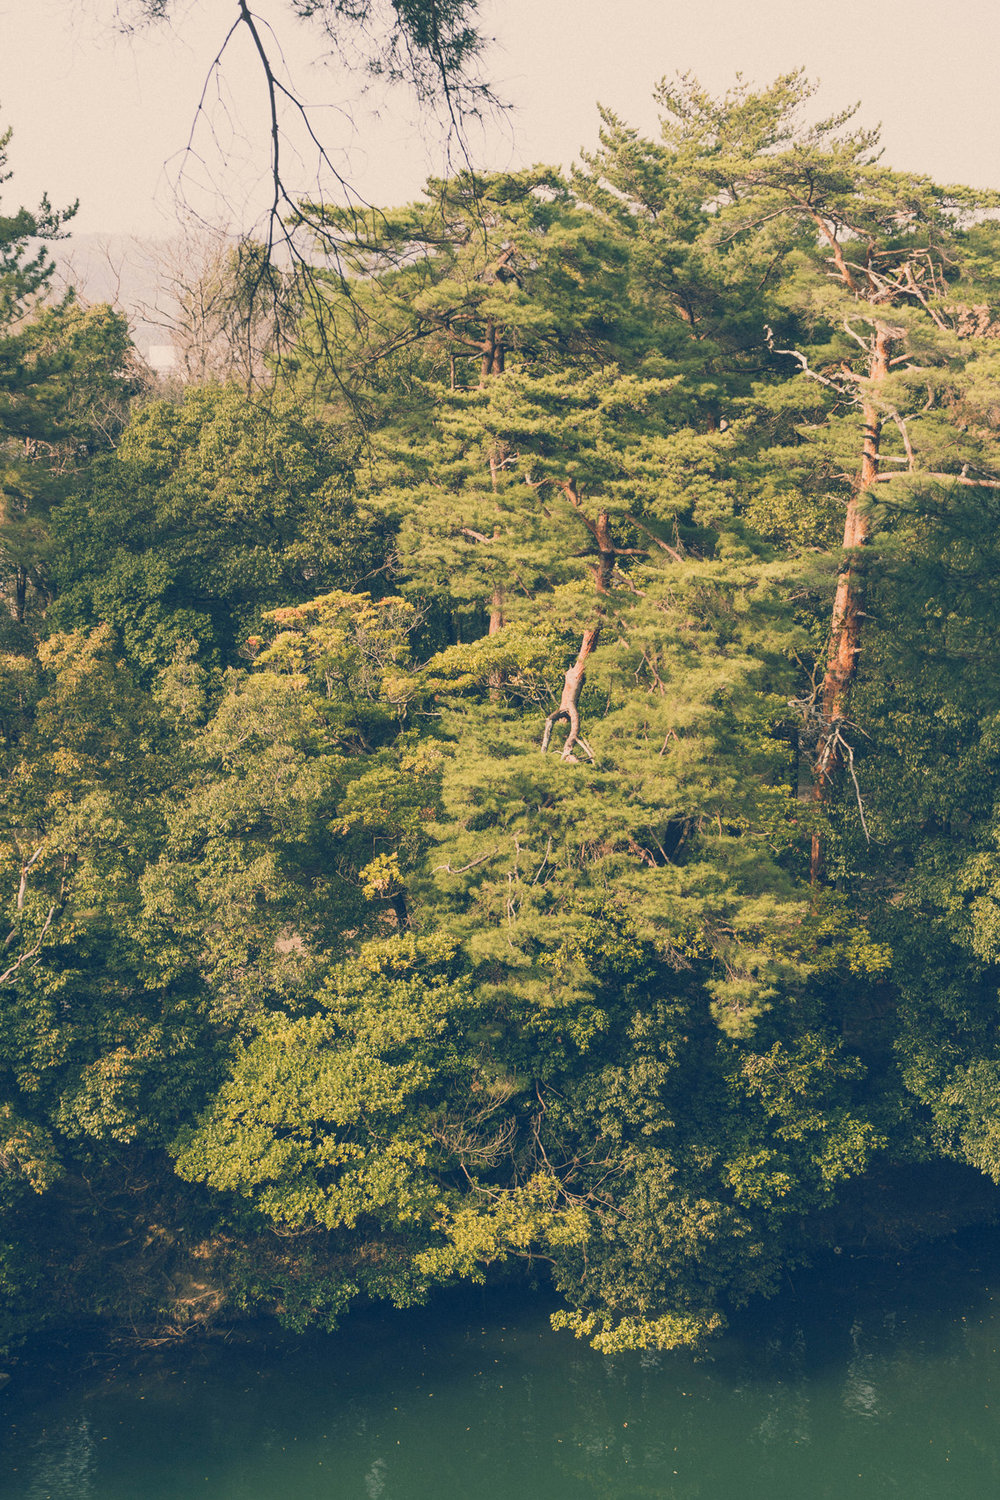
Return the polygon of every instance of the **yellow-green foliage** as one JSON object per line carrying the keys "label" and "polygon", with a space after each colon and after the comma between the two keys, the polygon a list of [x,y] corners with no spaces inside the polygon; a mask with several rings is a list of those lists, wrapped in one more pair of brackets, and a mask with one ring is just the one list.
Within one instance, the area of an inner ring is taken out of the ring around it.
{"label": "yellow-green foliage", "polygon": [[[452,1281],[541,1266],[566,1304],[555,1320],[604,1351],[696,1346],[812,1249],[880,1226],[856,1222],[859,1179],[946,1158],[1000,1181],[1000,817],[1000,640],[995,198],[890,170],[848,113],[810,128],[797,120],[810,89],[793,75],[714,100],[690,80],[662,88],[663,135],[651,141],[606,112],[600,144],[568,181],[551,169],[434,182],[424,201],[384,214],[312,209],[320,244],[341,258],[302,325],[267,412],[235,388],[195,390],[136,412],[119,449],[71,485],[46,532],[41,485],[2,536],[25,600],[0,631],[0,1311],[12,1333],[68,1307],[90,1313],[165,1306],[170,1254],[210,1259],[224,1305],[330,1326],[358,1295],[411,1304]],[[847,567],[861,608],[857,669],[836,727],[824,691],[834,592]],[[861,502],[871,541],[844,557],[842,516],[858,494],[865,424],[880,460]],[[817,784],[816,753],[835,726],[838,750]],[[8,490],[26,464],[12,437],[4,451]]]}

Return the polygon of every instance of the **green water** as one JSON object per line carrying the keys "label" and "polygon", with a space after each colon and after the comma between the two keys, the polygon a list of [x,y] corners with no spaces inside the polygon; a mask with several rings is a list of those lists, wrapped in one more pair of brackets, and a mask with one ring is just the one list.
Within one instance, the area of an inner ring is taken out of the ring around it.
{"label": "green water", "polygon": [[774,1302],[750,1311],[702,1363],[685,1356],[636,1355],[608,1360],[547,1326],[548,1303],[536,1298],[470,1294],[415,1313],[365,1314],[330,1338],[238,1341],[161,1349],[59,1384],[28,1369],[0,1399],[0,1498],[12,1500],[344,1500],[755,1500],[906,1496],[908,1500],[995,1500],[1000,1487],[1000,1238],[981,1236],[902,1263],[843,1260],[798,1279]]}

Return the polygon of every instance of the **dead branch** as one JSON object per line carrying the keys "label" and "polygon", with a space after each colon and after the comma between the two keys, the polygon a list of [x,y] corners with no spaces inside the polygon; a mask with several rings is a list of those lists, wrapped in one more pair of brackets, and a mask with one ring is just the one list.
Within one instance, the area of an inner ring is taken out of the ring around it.
{"label": "dead branch", "polygon": [[49,909],[45,922],[33,946],[27,950],[10,966],[0,975],[0,986],[8,981],[20,968],[24,964],[37,956],[41,949],[44,938],[51,925],[58,906],[54,903]]}
{"label": "dead branch", "polygon": [[25,896],[26,892],[28,872],[40,857],[44,849],[44,844],[39,846],[22,868],[20,878],[16,907],[18,911],[23,910]]}
{"label": "dead branch", "polygon": [[541,745],[542,754],[547,752],[555,723],[565,720],[569,725],[569,731],[559,759],[571,763],[579,763],[573,752],[578,744],[591,762],[595,759],[592,751],[580,734],[579,699],[585,675],[586,664],[599,639],[602,626],[598,625],[584,632],[577,659],[566,672],[559,707],[546,718]]}
{"label": "dead branch", "polygon": [[652,542],[678,562],[684,561],[682,553],[666,543],[647,526],[636,518],[630,513],[626,513],[625,520],[649,537]]}
{"label": "dead branch", "polygon": [[876,475],[876,482],[883,483],[901,478],[933,480],[972,487],[1000,489],[1000,479],[977,478],[969,476],[964,472],[957,475],[938,471],[924,471],[915,470]]}
{"label": "dead branch", "polygon": [[843,378],[835,380],[815,370],[810,366],[807,356],[799,350],[775,347],[773,331],[769,325],[765,325],[765,341],[768,348],[772,353],[790,357],[796,361],[804,375],[843,396],[848,395],[852,401],[856,399],[843,383]]}
{"label": "dead branch", "polygon": [[449,863],[433,867],[432,873],[444,872],[453,875],[464,873],[479,866],[499,852],[498,846],[462,867],[453,870]]}

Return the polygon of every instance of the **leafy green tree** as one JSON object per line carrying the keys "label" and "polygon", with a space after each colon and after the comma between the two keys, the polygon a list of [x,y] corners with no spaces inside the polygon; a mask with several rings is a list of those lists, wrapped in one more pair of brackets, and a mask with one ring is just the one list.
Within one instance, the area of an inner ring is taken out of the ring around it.
{"label": "leafy green tree", "polygon": [[[168,1318],[197,1245],[216,1309],[279,1309],[291,1324],[332,1323],[359,1294],[410,1303],[457,1279],[542,1262],[567,1303],[557,1320],[605,1350],[696,1344],[818,1246],[884,1227],[883,1184],[897,1168],[954,1162],[1000,1181],[997,749],[995,230],[988,197],[887,171],[847,115],[804,129],[799,77],[711,101],[692,81],[661,90],[665,131],[653,144],[606,115],[601,145],[570,184],[546,170],[435,184],[426,202],[369,219],[327,211],[317,231],[341,269],[324,282],[324,336],[339,327],[339,372],[324,371],[320,322],[303,318],[298,381],[317,381],[327,420],[301,418],[279,380],[268,419],[236,389],[205,388],[148,408],[54,517],[52,634],[34,654],[14,635],[0,661],[5,1002],[0,1019],[0,1300],[12,1333],[49,1315],[39,1264],[63,1307],[136,1306]],[[344,389],[362,397],[364,450],[345,454],[335,415]],[[129,1250],[103,1293],[92,1271],[114,1225]],[[907,1209],[918,1228],[949,1220],[938,1201]],[[166,1226],[172,1249],[151,1263],[151,1225]],[[98,1184],[100,1209],[82,1207],[81,1179]]]}
{"label": "leafy green tree", "polygon": [[[996,735],[995,647],[997,624],[993,571],[996,501],[993,489],[941,483],[932,491],[918,484],[904,496],[896,482],[879,493],[891,498],[877,506],[868,575],[865,652],[853,690],[853,714],[863,730],[854,760],[865,813],[865,829],[846,800],[831,809],[840,879],[877,939],[892,956],[891,969],[875,993],[846,993],[838,998],[844,1026],[895,1083],[901,1127],[893,1147],[904,1155],[960,1161],[998,1180],[992,1125],[1000,1043],[996,1022],[998,971],[995,943]],[[985,339],[977,356],[991,363],[996,357]]]}
{"label": "leafy green tree", "polygon": [[[6,721],[0,813],[0,890],[3,912],[3,954],[0,963],[0,1113],[3,1119],[4,1213],[14,1307],[0,1343],[28,1324],[108,1310],[127,1317],[129,1272],[115,1253],[101,1265],[106,1245],[117,1244],[136,1276],[160,1211],[164,1236],[184,1235],[164,1146],[201,1099],[219,1065],[219,1037],[211,1031],[195,958],[174,947],[159,952],[142,904],[142,877],[163,843],[165,809],[184,773],[173,743],[174,716],[141,691],[104,630],[50,637],[34,660],[14,659],[20,716]],[[166,1287],[153,1279],[131,1305],[141,1318],[162,1301]]]}
{"label": "leafy green tree", "polygon": [[[450,1081],[423,1073],[443,1132],[418,1149],[408,1106],[372,1134],[359,1102],[336,1115],[337,1086],[292,1153],[266,1099],[284,1087],[316,1098],[314,1036],[325,1081],[339,1078],[372,1021],[331,1030],[305,991],[290,1027],[273,985],[230,1083],[181,1146],[181,1172],[238,1191],[278,1222],[317,1234],[352,1226],[393,1246],[393,1297],[421,1296],[435,1280],[482,1273],[483,1264],[520,1255],[545,1257],[573,1304],[572,1325],[607,1348],[692,1341],[719,1323],[721,1304],[770,1287],[807,1214],[827,1206],[884,1142],[860,1101],[867,1068],[842,1045],[822,1007],[833,974],[883,974],[887,957],[835,904],[808,897],[800,857],[802,811],[782,730],[806,633],[784,600],[803,572],[754,535],[739,510],[743,435],[706,420],[711,401],[684,383],[691,358],[620,345],[629,369],[611,367],[576,329],[537,228],[530,289],[503,290],[506,322],[490,301],[502,295],[481,271],[459,285],[454,237],[420,255],[412,218],[404,216],[394,254],[364,247],[368,302],[393,306],[399,337],[427,345],[427,357],[401,377],[392,339],[370,356],[391,391],[409,380],[424,411],[418,429],[398,421],[379,431],[378,496],[399,518],[400,592],[489,618],[489,633],[411,663],[402,652],[372,681],[397,725],[378,745],[379,775],[354,775],[344,804],[360,807],[377,789],[377,859],[338,866],[388,898],[396,922],[455,954],[476,1020],[458,1053],[478,1049],[476,1089],[505,1107],[450,1123]],[[347,635],[321,600],[259,658],[327,713],[360,671]],[[413,765],[415,731],[429,775],[425,835],[414,842],[382,812],[385,790]],[[356,1159],[366,1165],[348,1193],[361,1218],[344,1223],[340,1174],[321,1167]],[[269,1068],[279,1034],[289,1043],[287,1084],[277,1088]],[[474,383],[453,378],[454,337],[477,364]],[[427,1036],[418,1028],[392,1058],[405,1065]],[[457,336],[437,318],[443,304],[465,319]],[[421,276],[436,299],[429,317],[412,285]],[[620,328],[632,327],[631,306],[619,282]],[[388,1174],[380,1154],[388,1134],[399,1170]],[[368,1198],[371,1170],[389,1195]]]}
{"label": "leafy green tree", "polygon": [[288,402],[257,406],[238,386],[188,388],[180,400],[151,403],[137,412],[114,454],[94,466],[52,519],[59,556],[54,575],[59,593],[50,617],[59,629],[110,623],[119,634],[129,659],[148,674],[168,665],[178,644],[194,638],[208,664],[230,664],[246,652],[246,641],[268,609],[340,587],[371,586],[384,566],[390,533],[384,522],[359,508],[352,492],[350,469],[333,433],[318,421],[299,416]]}
{"label": "leafy green tree", "polygon": [[323,315],[312,338],[336,336],[340,377],[383,391],[402,381],[408,386],[408,421],[416,426],[420,379],[463,389],[503,372],[509,359],[557,370],[604,362],[630,335],[623,295],[627,250],[589,214],[580,210],[567,183],[552,168],[537,167],[519,172],[481,176],[465,171],[445,180],[430,178],[421,200],[401,208],[366,212],[303,203],[301,217],[337,271],[324,277]]}
{"label": "leafy green tree", "polygon": [[[817,706],[816,796],[824,800],[831,777],[851,749],[844,738],[851,690],[862,645],[864,548],[871,541],[871,493],[877,484],[903,480],[905,487],[935,478],[974,484],[993,474],[981,445],[961,441],[940,397],[954,383],[958,332],[965,314],[953,301],[962,299],[964,227],[996,206],[996,194],[940,186],[923,177],[892,171],[881,163],[876,132],[848,131],[852,110],[803,130],[795,114],[809,92],[798,75],[790,75],[758,95],[742,88],[715,102],[691,82],[660,90],[667,117],[664,136],[675,146],[678,169],[696,173],[703,197],[711,194],[718,235],[754,243],[764,227],[783,223],[795,274],[779,294],[810,333],[807,346],[780,351],[830,394],[826,418],[803,457],[814,467],[820,452],[845,491],[844,554],[833,605],[828,656]],[[821,845],[815,835],[812,862],[814,879],[821,870]]]}
{"label": "leafy green tree", "polygon": [[[47,512],[65,491],[68,478],[95,449],[112,441],[120,429],[135,382],[128,366],[129,340],[125,320],[106,307],[80,308],[70,294],[55,302],[50,295],[54,267],[46,243],[61,237],[76,208],[56,212],[45,197],[35,213],[23,208],[0,219],[0,591],[16,624],[24,624],[32,596],[43,604],[49,599]],[[11,178],[6,163],[11,131],[0,136],[0,185]]]}
{"label": "leafy green tree", "polygon": [[[226,913],[224,966],[206,969],[209,984],[248,1037],[220,1094],[177,1144],[181,1174],[240,1195],[283,1230],[307,1235],[331,1261],[314,1286],[316,1314],[328,1319],[360,1290],[412,1301],[436,1284],[518,1256],[548,1260],[576,1310],[572,1325],[608,1348],[693,1341],[718,1324],[720,1298],[740,1299],[771,1286],[803,1214],[829,1203],[839,1182],[863,1170],[880,1137],[854,1103],[864,1068],[842,1050],[810,996],[818,977],[849,962],[835,911],[808,923],[801,895],[769,854],[790,806],[754,693],[760,664],[739,651],[725,607],[712,644],[721,652],[714,683],[663,646],[671,617],[651,605],[659,645],[656,676],[624,690],[619,655],[600,687],[613,693],[589,758],[544,756],[537,699],[564,648],[560,635],[515,624],[413,667],[405,650],[413,609],[337,595],[273,615],[275,636],[209,727],[208,779],[175,825],[212,830],[215,809],[223,811],[218,854],[180,855],[200,886],[166,912],[170,926],[187,910]],[[674,584],[687,611],[709,578],[722,598],[732,578],[705,569]],[[352,969],[321,972],[340,945],[370,936]],[[282,983],[274,955],[294,932],[296,984]],[[767,604],[748,601],[746,630],[760,634]],[[431,952],[447,955],[449,984],[439,991]],[[233,876],[257,897],[244,920]],[[618,643],[632,669],[643,660],[629,638]],[[374,977],[406,973],[406,987],[386,989]],[[758,736],[759,759],[748,777],[748,735]],[[639,1207],[663,1199],[655,1229]],[[829,1109],[813,1107],[821,1082]],[[795,1027],[784,1002],[796,995]]]}

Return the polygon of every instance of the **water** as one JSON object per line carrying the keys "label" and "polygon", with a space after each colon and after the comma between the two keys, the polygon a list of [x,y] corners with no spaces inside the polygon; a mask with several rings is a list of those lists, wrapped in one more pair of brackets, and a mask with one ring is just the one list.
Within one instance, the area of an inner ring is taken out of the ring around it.
{"label": "water", "polygon": [[337,1336],[164,1347],[53,1388],[26,1370],[0,1400],[0,1500],[466,1500],[870,1500],[906,1495],[907,1500],[995,1500],[1000,1481],[1000,1237],[981,1235],[901,1263],[843,1260],[798,1279],[774,1302],[755,1308],[700,1363],[685,1355],[637,1355],[608,1359],[548,1327],[545,1299],[470,1293],[411,1313],[371,1313],[353,1318]]}

